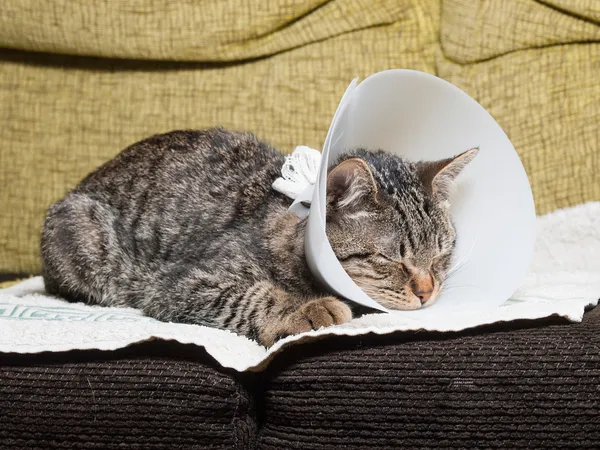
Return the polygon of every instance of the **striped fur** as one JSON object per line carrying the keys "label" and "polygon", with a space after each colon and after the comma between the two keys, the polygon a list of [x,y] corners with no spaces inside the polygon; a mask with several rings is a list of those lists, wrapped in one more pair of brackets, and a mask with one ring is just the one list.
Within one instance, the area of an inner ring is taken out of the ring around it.
{"label": "striped fur", "polygon": [[[86,177],[76,188],[49,208],[42,235],[42,254],[46,290],[69,300],[109,306],[132,306],[159,320],[212,326],[227,329],[247,336],[267,346],[286,335],[346,322],[353,316],[348,305],[325,292],[312,277],[305,262],[303,244],[305,222],[288,213],[289,199],[270,188],[279,173],[285,157],[251,134],[212,129],[200,131],[177,131],[152,137],[131,146]],[[419,167],[382,152],[355,151],[352,156],[361,160],[359,170],[336,180],[335,168],[331,173],[327,231],[335,251],[352,277],[369,293],[386,305],[399,308],[411,307],[406,275],[421,270],[433,261],[437,279],[442,281],[454,240],[454,232],[441,198],[419,181]]]}

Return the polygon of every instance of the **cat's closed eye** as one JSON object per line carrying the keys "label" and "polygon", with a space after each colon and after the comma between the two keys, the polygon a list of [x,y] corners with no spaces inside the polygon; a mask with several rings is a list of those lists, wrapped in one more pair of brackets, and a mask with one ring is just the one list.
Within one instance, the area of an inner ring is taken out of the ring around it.
{"label": "cat's closed eye", "polygon": [[[475,152],[467,152],[456,157],[431,163],[411,163],[384,153],[358,150],[337,165],[328,175],[328,210],[333,211],[328,217],[328,235],[334,251],[348,274],[368,295],[391,309],[417,309],[434,303],[444,283],[455,241],[455,233],[448,206],[451,184],[460,171],[474,156]],[[370,252],[348,251],[351,249],[378,249]]]}

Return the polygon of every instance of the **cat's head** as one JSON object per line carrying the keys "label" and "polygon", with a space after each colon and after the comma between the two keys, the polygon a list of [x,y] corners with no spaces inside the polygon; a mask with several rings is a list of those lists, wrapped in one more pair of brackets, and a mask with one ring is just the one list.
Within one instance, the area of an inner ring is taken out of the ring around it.
{"label": "cat's head", "polygon": [[448,271],[456,240],[456,233],[450,217],[449,199],[453,182],[460,172],[476,155],[478,149],[472,149],[455,157],[438,161],[412,163],[382,151],[355,150],[342,156],[334,167],[329,171],[327,183],[327,219],[326,234],[337,257],[345,270],[360,288],[382,305],[391,309],[411,310],[434,304]]}

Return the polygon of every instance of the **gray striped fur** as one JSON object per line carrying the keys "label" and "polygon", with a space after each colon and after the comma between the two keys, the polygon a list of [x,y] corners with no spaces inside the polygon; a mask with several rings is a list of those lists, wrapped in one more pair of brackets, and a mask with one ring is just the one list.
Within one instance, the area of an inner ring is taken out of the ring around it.
{"label": "gray striped fur", "polygon": [[[49,208],[42,235],[42,258],[47,292],[72,300],[101,305],[134,307],[159,320],[212,326],[234,331],[269,346],[282,336],[351,320],[352,312],[345,303],[325,292],[312,277],[304,260],[303,240],[305,224],[287,211],[290,200],[270,187],[279,174],[285,156],[249,133],[229,132],[219,128],[200,131],[176,131],[152,137],[132,145],[86,177],[78,186]],[[410,270],[431,267],[441,286],[456,236],[448,215],[445,194],[437,192],[423,165],[410,164],[387,153],[356,150],[343,157],[338,164],[350,158],[360,158],[367,170],[340,177],[331,176],[328,204],[327,234],[342,264],[359,285],[385,305],[401,309],[416,307],[409,291]]]}

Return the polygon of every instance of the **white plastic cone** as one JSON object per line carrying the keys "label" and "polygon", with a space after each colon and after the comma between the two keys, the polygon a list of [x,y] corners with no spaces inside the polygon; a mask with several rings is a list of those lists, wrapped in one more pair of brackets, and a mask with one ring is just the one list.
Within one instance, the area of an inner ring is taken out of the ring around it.
{"label": "white plastic cone", "polygon": [[316,184],[297,199],[294,208],[298,209],[298,202],[312,197],[305,243],[307,262],[313,274],[333,292],[346,299],[383,311],[387,310],[361,290],[346,273],[332,250],[325,233],[326,179],[328,166],[344,151],[358,146],[373,149],[381,148],[411,160],[435,160],[454,156],[474,147],[480,147],[478,155],[456,179],[457,188],[451,200],[451,213],[458,237],[452,265],[461,266],[447,281],[438,300],[430,307],[414,311],[393,311],[397,314],[427,314],[438,316],[448,310],[490,308],[497,307],[511,296],[525,275],[533,253],[535,237],[535,211],[531,189],[523,165],[507,136],[487,111],[464,92],[447,82],[429,74],[408,70],[389,70],[372,75],[357,86],[357,79],[351,83],[338,106],[325,141],[320,169]]}

